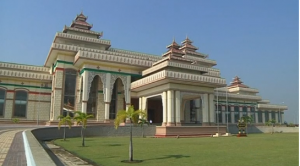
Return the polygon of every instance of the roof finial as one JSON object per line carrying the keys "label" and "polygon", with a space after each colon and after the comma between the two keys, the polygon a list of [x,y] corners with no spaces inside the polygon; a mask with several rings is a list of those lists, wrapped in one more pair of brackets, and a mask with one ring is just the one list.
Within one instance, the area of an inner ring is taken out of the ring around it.
{"label": "roof finial", "polygon": [[188,35],[186,33],[186,39],[188,39]]}
{"label": "roof finial", "polygon": [[175,42],[175,37],[173,35],[173,42]]}
{"label": "roof finial", "polygon": [[81,10],[81,14],[83,14],[83,10]]}

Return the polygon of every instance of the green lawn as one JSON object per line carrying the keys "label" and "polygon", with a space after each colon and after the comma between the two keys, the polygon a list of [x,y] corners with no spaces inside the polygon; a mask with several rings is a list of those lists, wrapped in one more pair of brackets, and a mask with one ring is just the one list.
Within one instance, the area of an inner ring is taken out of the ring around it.
{"label": "green lawn", "polygon": [[[209,137],[203,138],[133,138],[134,154],[134,160],[142,160],[144,161],[133,165],[152,166],[186,166],[190,165],[203,166],[299,166],[299,137],[298,133],[293,134],[281,133],[276,133],[274,134],[251,134],[247,137],[239,138],[233,136],[231,137],[225,137],[213,138]],[[92,138],[86,138],[86,147],[81,147],[81,138],[77,138],[67,139],[69,141],[55,140],[55,144],[62,146],[67,150],[83,158],[89,159],[101,165],[107,166],[132,165],[127,163],[121,163],[122,160],[128,160],[128,155],[129,137],[94,137]]]}

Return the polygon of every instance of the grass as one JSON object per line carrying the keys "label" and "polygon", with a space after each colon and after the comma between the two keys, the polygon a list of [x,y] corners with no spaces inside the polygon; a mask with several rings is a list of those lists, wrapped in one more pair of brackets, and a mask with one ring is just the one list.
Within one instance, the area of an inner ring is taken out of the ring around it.
{"label": "grass", "polygon": [[[190,165],[215,166],[219,165],[226,166],[281,166],[285,165],[290,166],[299,166],[299,135],[295,133],[277,133],[275,134],[249,134],[248,137],[225,137],[213,138],[209,137],[203,138],[133,138],[134,154],[134,160],[143,160],[143,162],[134,165],[151,166],[181,166]],[[81,138],[68,138],[69,141],[55,140],[54,143],[61,146],[67,150],[83,158],[91,160],[100,165],[109,166],[130,165],[127,163],[123,163],[120,161],[128,159],[128,155],[129,137],[94,137],[90,138],[86,138],[86,147],[81,147]]]}

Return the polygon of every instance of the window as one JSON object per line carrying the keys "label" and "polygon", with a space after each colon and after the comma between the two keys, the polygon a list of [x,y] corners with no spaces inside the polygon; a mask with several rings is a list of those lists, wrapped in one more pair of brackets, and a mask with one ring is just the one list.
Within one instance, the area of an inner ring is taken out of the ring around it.
{"label": "window", "polygon": [[26,117],[27,103],[28,95],[26,91],[16,91],[15,93],[14,108],[14,112],[13,116],[16,117]]}
{"label": "window", "polygon": [[222,112],[222,106],[220,105],[217,106],[216,104],[215,109],[216,116],[215,119],[216,117],[215,121],[221,123],[222,123],[222,115],[221,110]]}
{"label": "window", "polygon": [[5,97],[6,99],[5,95],[6,93],[4,89],[0,89],[0,117],[3,116],[4,116],[4,111]]}
{"label": "window", "polygon": [[195,103],[196,105],[195,100],[190,100],[190,122],[196,122],[196,111],[197,111],[196,107]]}
{"label": "window", "polygon": [[[77,71],[72,69],[66,69],[65,72],[65,76],[64,93],[64,99],[63,110],[69,110],[74,111],[75,101],[76,83]],[[67,112],[65,111],[63,111],[63,115],[67,115]]]}

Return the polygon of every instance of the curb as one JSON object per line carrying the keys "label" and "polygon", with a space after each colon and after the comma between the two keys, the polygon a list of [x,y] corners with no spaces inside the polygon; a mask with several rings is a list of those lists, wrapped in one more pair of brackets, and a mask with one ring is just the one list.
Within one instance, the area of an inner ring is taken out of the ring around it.
{"label": "curb", "polygon": [[22,132],[23,139],[25,151],[26,158],[27,164],[29,166],[36,166],[35,161],[34,161],[30,146],[27,139],[26,133],[24,133],[28,130],[26,130]]}

